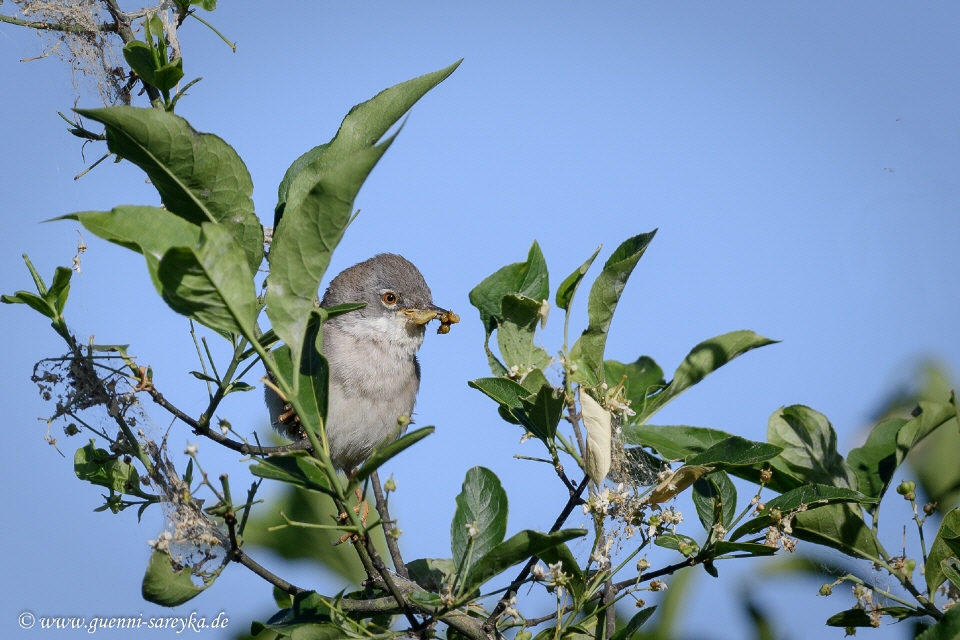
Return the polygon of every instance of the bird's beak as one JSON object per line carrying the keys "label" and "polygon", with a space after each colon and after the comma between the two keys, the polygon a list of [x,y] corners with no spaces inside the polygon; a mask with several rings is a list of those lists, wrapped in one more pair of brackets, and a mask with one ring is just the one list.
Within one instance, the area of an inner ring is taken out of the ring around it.
{"label": "bird's beak", "polygon": [[440,320],[441,324],[438,329],[438,333],[445,333],[449,332],[450,325],[460,322],[459,316],[455,313],[451,311],[443,309],[434,305],[429,305],[423,308],[402,309],[401,312],[409,318],[414,323],[420,325],[425,325],[434,319]]}

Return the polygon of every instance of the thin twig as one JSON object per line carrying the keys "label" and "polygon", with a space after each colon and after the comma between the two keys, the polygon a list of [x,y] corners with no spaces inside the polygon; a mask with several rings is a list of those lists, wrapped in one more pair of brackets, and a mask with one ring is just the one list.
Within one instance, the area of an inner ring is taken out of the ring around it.
{"label": "thin twig", "polygon": [[117,32],[117,27],[115,24],[105,23],[97,25],[92,29],[79,25],[75,25],[60,23],[25,20],[2,14],[0,14],[0,22],[2,22],[33,29],[58,31],[79,34],[90,34],[100,32]]}
{"label": "thin twig", "polygon": [[377,471],[375,470],[371,476],[373,488],[378,510],[381,516],[381,523],[387,546],[397,574],[406,579],[410,578],[400,552],[397,539],[390,533],[396,528],[394,522],[390,516]]}
{"label": "thin twig", "polygon": [[[510,600],[516,594],[519,587],[523,584],[532,568],[540,559],[533,555],[527,563],[510,585],[510,586],[498,602],[496,607],[489,617],[484,621],[483,626],[484,631],[489,634],[493,632],[497,621],[507,607]],[[551,529],[548,533],[553,533],[559,530],[580,501],[580,496],[585,489],[589,481],[589,476],[585,476],[569,499],[567,503]]]}
{"label": "thin twig", "polygon": [[236,548],[233,555],[233,560],[246,567],[254,573],[276,587],[289,594],[295,595],[307,590],[300,588],[272,573],[256,562],[241,550]]}

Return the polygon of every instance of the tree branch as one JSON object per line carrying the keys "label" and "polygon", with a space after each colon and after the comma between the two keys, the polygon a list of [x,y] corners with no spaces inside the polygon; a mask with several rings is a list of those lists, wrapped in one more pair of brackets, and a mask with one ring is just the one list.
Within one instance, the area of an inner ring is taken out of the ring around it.
{"label": "tree branch", "polygon": [[[536,556],[532,556],[502,596],[493,612],[483,623],[483,630],[490,635],[495,629],[496,623],[508,605],[509,600],[516,594],[519,587],[523,584],[532,568],[540,559]],[[580,502],[580,496],[589,482],[589,477],[585,475],[583,479],[574,492],[572,492],[568,501],[549,533],[554,533],[562,527],[573,510]]]}
{"label": "tree branch", "polygon": [[0,22],[2,22],[33,29],[44,30],[58,31],[77,34],[90,34],[100,32],[117,32],[117,28],[115,24],[104,23],[97,25],[93,30],[79,25],[74,25],[61,23],[25,20],[11,16],[0,14]]}
{"label": "tree branch", "polygon": [[377,503],[377,507],[381,517],[381,525],[384,533],[387,546],[397,574],[406,579],[410,578],[402,558],[399,548],[397,539],[390,533],[396,528],[390,516],[377,471],[375,470],[371,475],[373,490]]}

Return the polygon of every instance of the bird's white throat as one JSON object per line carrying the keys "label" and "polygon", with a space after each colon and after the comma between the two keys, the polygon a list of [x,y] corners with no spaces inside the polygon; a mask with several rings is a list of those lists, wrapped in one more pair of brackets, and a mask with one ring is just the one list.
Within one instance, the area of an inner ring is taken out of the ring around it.
{"label": "bird's white throat", "polygon": [[367,340],[389,344],[391,348],[400,358],[408,358],[414,356],[422,344],[425,336],[425,325],[419,325],[413,322],[406,316],[398,311],[397,313],[373,318],[350,317],[346,315],[340,323],[340,327],[344,332],[362,340]]}

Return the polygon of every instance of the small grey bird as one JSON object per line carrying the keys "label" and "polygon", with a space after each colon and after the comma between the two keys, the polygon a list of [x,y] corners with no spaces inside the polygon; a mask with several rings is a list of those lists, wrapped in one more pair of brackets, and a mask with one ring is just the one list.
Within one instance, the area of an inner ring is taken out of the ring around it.
{"label": "small grey bird", "polygon": [[[323,353],[329,364],[329,392],[326,430],[332,463],[344,470],[351,470],[368,458],[372,450],[392,435],[395,439],[404,433],[406,425],[398,428],[398,420],[412,415],[420,382],[420,367],[416,354],[424,339],[427,323],[434,319],[442,321],[437,333],[447,333],[451,324],[459,321],[458,315],[434,305],[431,291],[419,270],[401,255],[379,254],[341,272],[330,283],[320,304],[324,307],[356,302],[367,303],[364,308],[335,317],[323,325]],[[271,388],[265,387],[265,398],[273,428],[294,438],[300,435],[299,421],[290,407]]]}

